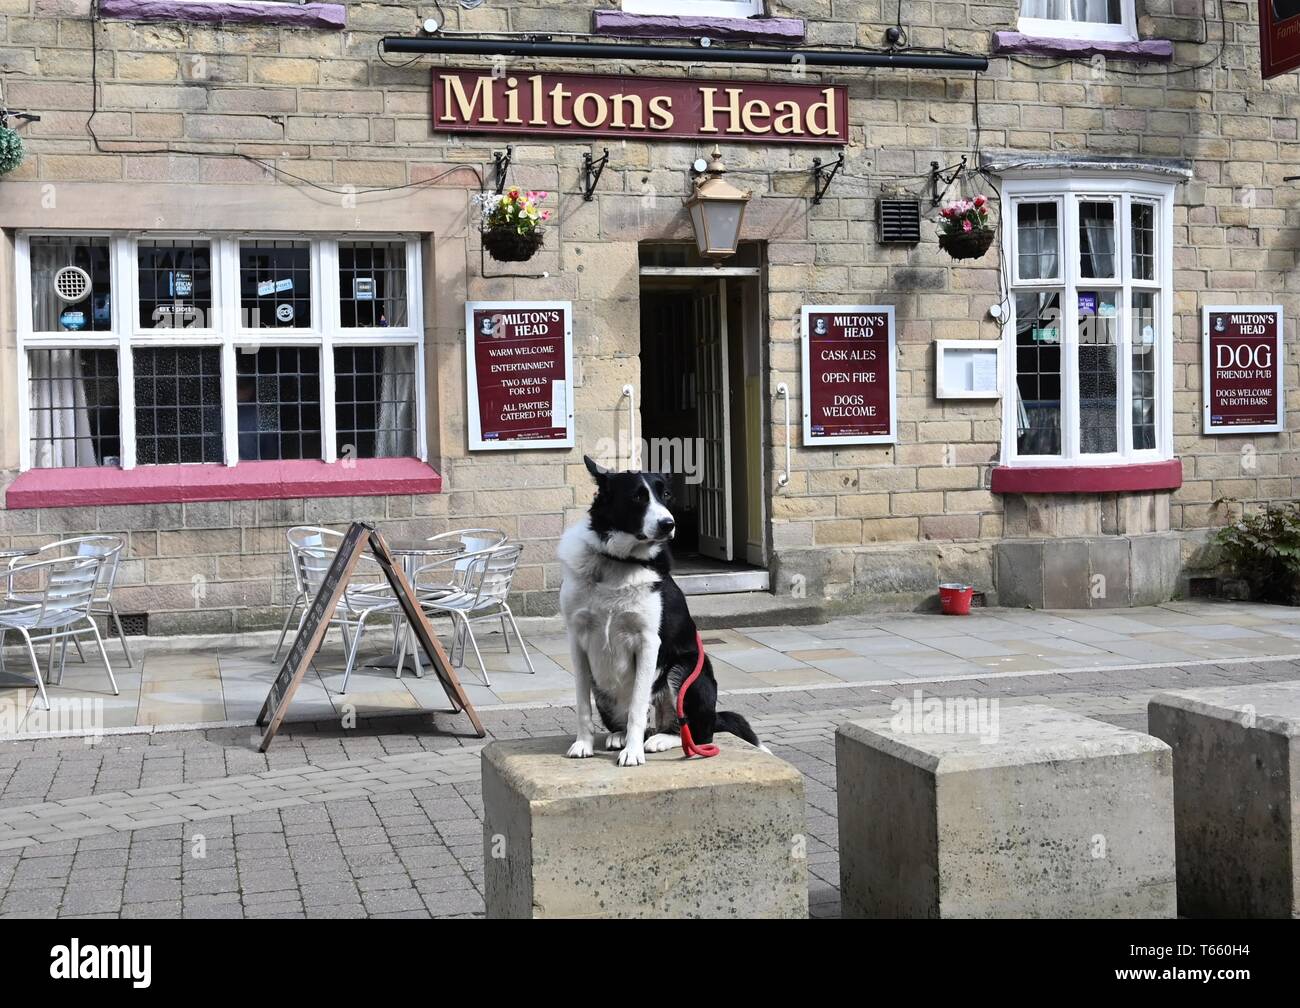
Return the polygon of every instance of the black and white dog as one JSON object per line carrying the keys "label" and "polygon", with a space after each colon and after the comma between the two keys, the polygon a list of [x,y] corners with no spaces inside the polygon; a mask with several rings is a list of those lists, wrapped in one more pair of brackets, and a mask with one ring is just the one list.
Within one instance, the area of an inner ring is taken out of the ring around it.
{"label": "black and white dog", "polygon": [[[557,552],[564,571],[559,602],[569,635],[577,695],[578,733],[566,755],[576,758],[593,756],[592,695],[608,734],[606,749],[620,749],[619,766],[643,765],[646,752],[664,751],[681,745],[676,710],[678,689],[697,664],[697,630],[681,591],[672,578],[668,543],[675,534],[667,479],[662,474],[606,471],[586,456],[584,461],[598,488],[587,519],[565,531]],[[701,674],[686,694],[685,713],[695,743],[710,742],[716,730],[729,732],[758,747],[759,742],[747,721],[736,713],[716,710],[717,684],[707,655]]]}

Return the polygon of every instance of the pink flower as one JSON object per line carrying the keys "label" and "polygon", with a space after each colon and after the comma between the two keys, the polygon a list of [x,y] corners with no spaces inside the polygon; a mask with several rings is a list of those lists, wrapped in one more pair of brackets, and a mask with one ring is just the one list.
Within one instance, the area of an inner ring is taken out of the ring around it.
{"label": "pink flower", "polygon": [[987,202],[987,198],[982,195],[977,195],[974,200],[974,205],[980,208],[984,207]]}
{"label": "pink flower", "polygon": [[964,220],[962,225],[964,232],[970,232],[973,230],[973,226],[970,220]]}

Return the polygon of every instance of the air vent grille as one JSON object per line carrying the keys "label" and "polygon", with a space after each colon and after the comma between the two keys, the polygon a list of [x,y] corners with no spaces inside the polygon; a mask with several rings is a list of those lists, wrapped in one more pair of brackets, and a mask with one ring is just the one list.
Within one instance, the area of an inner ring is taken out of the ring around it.
{"label": "air vent grille", "polygon": [[883,244],[900,243],[917,243],[921,240],[920,229],[920,202],[915,200],[881,198],[878,202],[879,241]]}

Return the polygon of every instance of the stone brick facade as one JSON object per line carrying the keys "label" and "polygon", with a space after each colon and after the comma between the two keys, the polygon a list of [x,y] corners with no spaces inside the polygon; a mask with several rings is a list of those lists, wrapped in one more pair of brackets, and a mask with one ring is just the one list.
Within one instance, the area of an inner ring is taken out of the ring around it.
{"label": "stone brick facade", "polygon": [[[657,66],[653,74],[836,81],[850,89],[847,166],[819,205],[811,205],[811,149],[759,144],[725,145],[730,180],[753,191],[744,238],[765,243],[766,397],[784,380],[799,406],[798,318],[801,304],[884,303],[898,310],[898,444],[852,448],[804,448],[796,438],[789,483],[777,485],[787,438],[776,407],[769,406],[763,436],[773,590],[799,590],[872,604],[915,605],[941,580],[968,580],[997,598],[1000,543],[1156,535],[1174,542],[1176,570],[1152,594],[1168,596],[1204,558],[1205,535],[1243,510],[1294,497],[1300,461],[1291,433],[1212,438],[1200,434],[1200,306],[1211,302],[1281,303],[1294,320],[1297,210],[1292,186],[1298,143],[1296,77],[1260,82],[1255,5],[1223,0],[1224,29],[1183,0],[1137,0],[1141,37],[1173,40],[1172,63],[1019,59],[994,54],[977,84],[970,73]],[[490,274],[547,273],[544,279],[482,274],[469,200],[479,183],[468,169],[425,187],[375,194],[364,189],[423,182],[458,164],[486,173],[503,141],[430,131],[430,67],[483,61],[378,56],[383,35],[415,35],[433,5],[347,3],[347,28],[100,19],[95,59],[99,104],[93,103],[88,0],[0,0],[0,70],[6,107],[40,113],[41,121],[19,126],[29,151],[24,164],[0,180],[0,222],[5,228],[194,227],[240,212],[284,231],[416,229],[427,238],[425,294],[429,462],[445,479],[437,498],[375,497],[0,512],[0,545],[92,530],[128,532],[131,544],[119,608],[145,612],[162,632],[225,631],[275,625],[284,588],[283,529],[367,516],[423,536],[457,525],[496,525],[528,546],[517,584],[526,614],[553,612],[558,584],[553,543],[590,500],[581,450],[626,429],[621,387],[640,378],[638,242],[691,239],[682,204],[697,143],[617,141],[593,202],[581,197],[581,154],[605,145],[576,138],[515,137],[510,183],[552,191],[556,221],[546,250],[520,271],[487,263]],[[1173,445],[1185,473],[1179,490],[1132,494],[1000,495],[988,489],[1002,444],[1002,403],[935,399],[933,340],[1001,338],[988,307],[1001,298],[998,256],[956,265],[938,249],[932,212],[915,247],[877,243],[874,200],[883,193],[929,194],[929,163],[949,164],[979,149],[1186,159],[1194,177],[1175,191]],[[469,453],[466,447],[463,305],[469,299],[573,300],[578,449],[567,451]],[[990,54],[992,32],[1016,28],[1016,3],[905,3],[908,44]],[[868,0],[775,0],[768,13],[804,20],[807,47],[847,44],[879,48],[898,5]],[[450,28],[471,32],[590,32],[594,4],[491,0],[472,12],[444,3]],[[4,312],[0,343],[0,388],[15,387],[13,230],[0,250]],[[0,407],[0,466],[7,484],[19,466],[17,406],[7,390]],[[645,64],[584,67],[541,61],[519,67],[645,74]],[[345,192],[306,203],[304,184],[248,159]],[[210,580],[201,606],[190,594],[195,573]],[[1294,391],[1298,367],[1291,351],[1285,382]]]}

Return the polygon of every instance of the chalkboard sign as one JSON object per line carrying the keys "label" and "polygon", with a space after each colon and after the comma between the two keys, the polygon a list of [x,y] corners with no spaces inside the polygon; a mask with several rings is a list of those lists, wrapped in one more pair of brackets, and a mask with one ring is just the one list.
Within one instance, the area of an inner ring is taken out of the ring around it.
{"label": "chalkboard sign", "polygon": [[400,568],[395,563],[381,534],[369,524],[354,521],[346,532],[316,596],[306,613],[298,633],[274,682],[257,720],[266,729],[258,751],[266,752],[279,729],[294,694],[318,651],[362,553],[363,538],[383,570],[410,626],[453,704],[468,716],[480,738],[486,734],[422,608],[415,599],[413,589]]}

